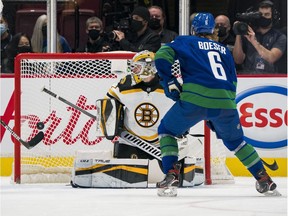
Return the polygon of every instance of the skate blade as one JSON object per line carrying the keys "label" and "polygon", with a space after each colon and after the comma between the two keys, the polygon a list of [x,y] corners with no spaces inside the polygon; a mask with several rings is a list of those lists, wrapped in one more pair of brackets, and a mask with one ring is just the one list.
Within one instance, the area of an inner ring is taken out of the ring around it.
{"label": "skate blade", "polygon": [[177,187],[170,187],[168,188],[158,188],[157,195],[161,197],[176,197],[177,195]]}
{"label": "skate blade", "polygon": [[268,191],[264,193],[262,193],[266,196],[282,196],[282,194],[276,189],[272,191]]}

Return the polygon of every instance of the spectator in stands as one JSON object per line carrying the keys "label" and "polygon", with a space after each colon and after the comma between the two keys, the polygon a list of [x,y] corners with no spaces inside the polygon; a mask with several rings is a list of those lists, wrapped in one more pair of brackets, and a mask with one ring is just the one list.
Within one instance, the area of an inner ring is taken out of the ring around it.
{"label": "spectator in stands", "polygon": [[110,46],[108,36],[107,38],[106,34],[103,34],[103,24],[101,20],[97,17],[91,17],[87,19],[86,24],[86,32],[88,36],[88,40],[85,46],[76,51],[83,52],[90,52],[92,53],[109,51],[110,50]]}
{"label": "spectator in stands", "polygon": [[148,23],[150,19],[150,15],[149,10],[145,7],[141,6],[137,6],[133,11],[131,15],[132,19],[131,22],[130,31],[125,32],[125,33],[119,30],[113,30],[113,31],[116,35],[115,41],[119,42],[120,49],[121,50],[136,52],[147,50],[154,52],[155,52],[161,47],[161,43],[159,35],[149,28]]}
{"label": "spectator in stands", "polygon": [[14,73],[14,60],[17,55],[21,53],[27,53],[32,52],[31,42],[29,37],[24,33],[16,33],[18,34],[14,35],[11,41],[8,45],[5,51],[6,52],[7,60],[8,60],[6,65],[5,63],[3,66],[4,67],[3,70],[4,73]]}
{"label": "spectator in stands", "polygon": [[218,32],[219,42],[227,46],[230,51],[232,51],[234,46],[235,40],[235,38],[233,34],[231,34],[231,27],[229,18],[225,15],[219,15],[215,18],[216,28],[218,28]]}
{"label": "spectator in stands", "polygon": [[[39,17],[38,18],[34,27],[33,33],[31,39],[33,50],[36,53],[43,53],[47,52],[47,15],[44,14]],[[71,48],[66,39],[57,32],[57,42],[56,49],[57,53],[60,53],[71,52]]]}
{"label": "spectator in stands", "polygon": [[[287,48],[284,53],[280,59],[276,62],[278,70],[278,73],[287,74]],[[286,26],[282,28],[280,30],[287,38],[287,26]]]}
{"label": "spectator in stands", "polygon": [[166,16],[161,7],[157,6],[152,6],[150,7],[149,8],[150,16],[149,27],[156,33],[160,36],[161,40],[161,44],[169,43],[170,42],[174,40],[178,35],[176,32],[169,30],[165,28],[165,22]]}
{"label": "spectator in stands", "polygon": [[5,51],[5,50],[12,39],[12,35],[9,32],[8,24],[4,17],[2,16],[0,16],[0,24],[1,44],[1,72],[3,72],[3,65],[7,64],[7,57]]}
{"label": "spectator in stands", "polygon": [[[277,16],[276,12],[273,8],[273,3],[269,0],[264,0],[258,4],[258,9],[262,14],[261,18],[257,20],[257,27],[254,26],[254,30],[251,26],[248,26],[248,31],[247,35],[236,35],[236,38],[233,51],[233,56],[236,64],[242,64],[242,71],[238,71],[238,73],[260,74],[267,73],[277,73],[278,71],[275,64],[281,57],[284,53],[286,49],[287,38],[284,34],[277,30],[273,28],[273,23],[277,22]],[[234,25],[239,22],[235,21]]]}

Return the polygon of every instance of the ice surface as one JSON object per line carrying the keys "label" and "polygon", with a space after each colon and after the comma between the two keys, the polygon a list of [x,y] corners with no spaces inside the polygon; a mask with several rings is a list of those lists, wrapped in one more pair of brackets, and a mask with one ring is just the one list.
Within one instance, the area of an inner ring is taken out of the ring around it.
{"label": "ice surface", "polygon": [[179,188],[177,197],[158,197],[156,188],[140,189],[83,189],[75,188],[62,184],[24,184],[20,185],[10,184],[10,178],[5,177],[1,177],[0,204],[0,216],[187,216],[233,216],[287,216],[287,178],[272,178],[278,184],[278,190],[282,193],[282,197],[266,197],[258,193],[255,189],[255,180],[251,177],[235,177],[235,184],[217,185],[204,185],[191,188]]}

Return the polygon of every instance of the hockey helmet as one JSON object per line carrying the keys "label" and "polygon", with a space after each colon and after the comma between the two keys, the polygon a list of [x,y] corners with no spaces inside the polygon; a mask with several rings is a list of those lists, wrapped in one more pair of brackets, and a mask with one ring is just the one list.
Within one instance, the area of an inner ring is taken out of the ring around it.
{"label": "hockey helmet", "polygon": [[192,23],[192,27],[191,29],[197,34],[205,33],[208,34],[213,34],[213,33],[215,26],[215,21],[213,15],[210,13],[197,13],[194,18]]}
{"label": "hockey helmet", "polygon": [[135,54],[135,55],[132,60],[131,71],[133,74],[139,76],[141,79],[149,77],[155,74],[156,73],[155,60],[154,62],[155,56],[155,54],[154,53],[147,50],[145,50]]}

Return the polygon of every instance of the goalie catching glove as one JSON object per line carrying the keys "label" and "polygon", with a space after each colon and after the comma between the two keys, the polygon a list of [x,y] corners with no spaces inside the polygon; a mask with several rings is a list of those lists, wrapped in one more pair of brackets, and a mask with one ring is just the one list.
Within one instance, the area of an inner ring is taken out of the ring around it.
{"label": "goalie catching glove", "polygon": [[160,83],[162,86],[164,90],[166,96],[174,101],[176,101],[180,99],[180,94],[182,91],[182,87],[181,85],[176,78],[177,77],[173,77],[172,79],[167,82],[168,81],[161,80]]}

